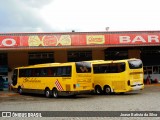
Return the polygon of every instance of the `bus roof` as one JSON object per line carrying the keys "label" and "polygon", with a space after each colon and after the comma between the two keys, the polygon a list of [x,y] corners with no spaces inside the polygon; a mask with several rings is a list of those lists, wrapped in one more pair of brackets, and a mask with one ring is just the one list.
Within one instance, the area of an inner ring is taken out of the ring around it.
{"label": "bus roof", "polygon": [[[66,65],[72,65],[78,62],[67,62],[67,63],[44,63],[44,64],[35,64],[35,65],[29,65],[29,66],[21,66],[21,67],[16,67],[16,69],[23,69],[23,68],[39,68],[39,67],[66,66]],[[79,61],[79,62],[85,62],[85,61]],[[86,62],[87,62],[87,61]]]}
{"label": "bus roof", "polygon": [[38,64],[26,66],[17,67],[17,69],[28,68],[34,68],[45,67],[58,66],[67,65],[67,63],[45,63],[43,64]]}
{"label": "bus roof", "polygon": [[87,62],[91,62],[93,64],[106,63],[113,63],[120,62],[124,62],[132,60],[139,60],[141,59],[134,58],[130,58],[130,59],[116,60],[92,60]]}
{"label": "bus roof", "polygon": [[131,58],[129,59],[117,60],[112,61],[115,62],[123,62],[133,60],[141,60],[136,58]]}

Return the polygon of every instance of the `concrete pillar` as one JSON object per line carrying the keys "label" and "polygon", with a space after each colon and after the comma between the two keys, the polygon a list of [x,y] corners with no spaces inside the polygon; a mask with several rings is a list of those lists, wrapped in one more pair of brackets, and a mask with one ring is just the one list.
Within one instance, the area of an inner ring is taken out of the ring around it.
{"label": "concrete pillar", "polygon": [[65,50],[57,50],[59,51],[54,51],[54,56],[55,62],[61,62],[59,63],[67,62],[67,51]]}
{"label": "concrete pillar", "polygon": [[9,52],[8,55],[8,64],[10,68],[18,67],[23,66],[29,65],[28,64],[28,52]]}
{"label": "concrete pillar", "polygon": [[26,52],[8,52],[8,67],[11,68],[12,71],[9,71],[8,76],[8,81],[11,82],[11,77],[13,73],[14,68],[23,66],[27,66],[28,64],[28,53]]}
{"label": "concrete pillar", "polygon": [[132,50],[128,50],[128,58],[140,58],[140,50],[138,49],[132,49],[134,50],[130,49]]}
{"label": "concrete pillar", "polygon": [[104,60],[105,58],[104,51],[102,50],[93,50],[92,53],[92,59],[95,60]]}

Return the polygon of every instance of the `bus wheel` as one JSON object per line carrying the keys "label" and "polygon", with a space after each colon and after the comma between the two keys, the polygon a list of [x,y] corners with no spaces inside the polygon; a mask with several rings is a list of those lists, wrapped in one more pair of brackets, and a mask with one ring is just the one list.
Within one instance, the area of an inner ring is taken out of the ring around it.
{"label": "bus wheel", "polygon": [[51,97],[51,93],[48,87],[47,89],[46,87],[45,91],[45,95],[47,98]]}
{"label": "bus wheel", "polygon": [[109,86],[105,86],[104,89],[104,93],[107,94],[111,94],[111,88]]}
{"label": "bus wheel", "polygon": [[120,92],[120,95],[124,95],[125,93],[124,92]]}
{"label": "bus wheel", "polygon": [[97,94],[101,94],[102,92],[102,91],[100,86],[96,86],[95,89],[95,93]]}
{"label": "bus wheel", "polygon": [[18,87],[18,92],[21,96],[22,95],[23,91],[21,87]]}
{"label": "bus wheel", "polygon": [[55,87],[52,91],[52,94],[54,98],[58,98],[58,91]]}

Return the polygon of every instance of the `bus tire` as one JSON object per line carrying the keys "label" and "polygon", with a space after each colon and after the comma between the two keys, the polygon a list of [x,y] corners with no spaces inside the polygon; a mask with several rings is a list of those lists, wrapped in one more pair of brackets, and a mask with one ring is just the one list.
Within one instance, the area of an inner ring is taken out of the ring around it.
{"label": "bus tire", "polygon": [[78,95],[75,94],[73,95],[70,96],[72,97],[76,97]]}
{"label": "bus tire", "polygon": [[100,86],[96,86],[95,89],[95,93],[97,94],[101,94],[102,92],[102,90]]}
{"label": "bus tire", "polygon": [[111,90],[110,86],[105,86],[104,89],[104,93],[107,94],[111,94]]}
{"label": "bus tire", "polygon": [[21,87],[19,85],[18,90],[18,92],[21,96],[23,92],[23,91]]}
{"label": "bus tire", "polygon": [[55,87],[52,91],[52,94],[54,98],[58,98],[58,91]]}
{"label": "bus tire", "polygon": [[45,91],[45,97],[49,98],[50,96],[51,98],[51,92],[49,88],[46,88]]}
{"label": "bus tire", "polygon": [[125,93],[124,92],[120,92],[120,95],[124,95]]}

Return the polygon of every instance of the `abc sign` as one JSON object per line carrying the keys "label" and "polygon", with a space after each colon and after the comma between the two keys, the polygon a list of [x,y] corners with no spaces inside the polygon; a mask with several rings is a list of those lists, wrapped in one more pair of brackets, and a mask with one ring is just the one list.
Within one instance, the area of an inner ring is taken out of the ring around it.
{"label": "abc sign", "polygon": [[16,45],[16,41],[14,39],[10,38],[5,38],[7,39],[3,39],[1,43],[1,46],[12,47],[10,46],[15,46]]}

